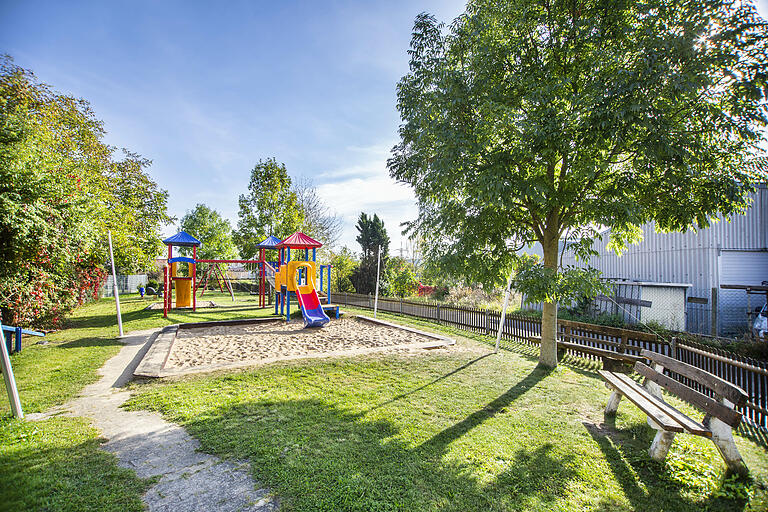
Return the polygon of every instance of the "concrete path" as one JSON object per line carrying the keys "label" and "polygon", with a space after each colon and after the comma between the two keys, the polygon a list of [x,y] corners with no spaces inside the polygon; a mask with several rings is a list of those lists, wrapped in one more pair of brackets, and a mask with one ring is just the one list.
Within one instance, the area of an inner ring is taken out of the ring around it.
{"label": "concrete path", "polygon": [[134,370],[159,332],[159,330],[137,331],[121,339],[125,346],[100,369],[101,380],[85,388],[79,398],[41,414],[27,414],[28,419],[40,419],[59,414],[88,417],[108,441],[101,446],[118,456],[120,465],[132,469],[142,478],[160,476],[159,481],[149,489],[143,499],[150,511],[165,512],[207,511],[214,512],[246,511],[253,512],[272,512],[279,508],[277,501],[271,497],[267,489],[259,489],[250,476],[248,464],[222,460],[216,457],[198,452],[199,442],[187,434],[183,428],[163,420],[160,415],[144,411],[132,412],[119,408],[129,398],[130,392],[119,389],[131,380]]}

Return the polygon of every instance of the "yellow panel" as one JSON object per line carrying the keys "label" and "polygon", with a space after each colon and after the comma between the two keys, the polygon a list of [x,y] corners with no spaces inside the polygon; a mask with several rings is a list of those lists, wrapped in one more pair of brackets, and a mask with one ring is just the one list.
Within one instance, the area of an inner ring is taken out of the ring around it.
{"label": "yellow panel", "polygon": [[175,281],[176,287],[176,307],[187,307],[191,306],[191,293],[192,283],[191,279],[181,279]]}
{"label": "yellow panel", "polygon": [[305,268],[308,273],[309,278],[307,282],[308,286],[310,283],[314,288],[315,284],[316,267],[314,262],[300,261],[291,261],[286,265],[287,269],[287,273],[285,277],[286,278],[289,291],[296,291],[297,280],[296,276],[298,269]]}

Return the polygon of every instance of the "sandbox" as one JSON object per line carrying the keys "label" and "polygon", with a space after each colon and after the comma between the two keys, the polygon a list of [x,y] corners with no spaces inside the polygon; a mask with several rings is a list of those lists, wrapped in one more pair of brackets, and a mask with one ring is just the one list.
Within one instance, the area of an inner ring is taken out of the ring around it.
{"label": "sandbox", "polygon": [[288,323],[275,318],[182,324],[168,327],[160,334],[134,373],[142,377],[164,377],[252,366],[286,360],[368,354],[381,352],[422,350],[446,347],[455,343],[450,338],[363,316],[346,317],[332,321],[324,327],[305,329],[301,320]]}

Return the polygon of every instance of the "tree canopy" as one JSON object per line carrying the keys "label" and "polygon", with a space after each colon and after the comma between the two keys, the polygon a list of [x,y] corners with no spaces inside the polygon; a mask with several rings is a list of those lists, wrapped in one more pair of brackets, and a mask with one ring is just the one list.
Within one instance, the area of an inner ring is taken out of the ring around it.
{"label": "tree canopy", "polygon": [[239,195],[239,217],[237,229],[234,234],[234,240],[242,255],[249,258],[255,256],[258,252],[257,244],[270,235],[283,239],[298,230],[323,243],[323,249],[330,250],[338,239],[341,228],[341,220],[321,199],[311,179],[302,177],[295,181],[291,179],[284,164],[279,164],[273,157],[258,163],[251,172],[248,194]]}
{"label": "tree canopy", "polygon": [[181,220],[181,229],[201,241],[202,245],[197,250],[197,259],[238,259],[238,251],[232,239],[232,229],[227,219],[222,218],[218,212],[209,208],[204,204],[197,204],[193,210],[185,215]]}
{"label": "tree canopy", "polygon": [[0,58],[0,308],[5,322],[27,325],[58,324],[66,312],[98,290],[105,276],[103,265],[107,258],[107,230],[112,231],[117,266],[127,272],[150,269],[161,247],[160,227],[172,220],[167,213],[167,195],[143,171],[151,162],[125,149],[116,159],[116,149],[103,143],[104,128],[87,101],[60,94],[38,81],[31,72],[15,65],[9,56]]}
{"label": "tree canopy", "polygon": [[291,188],[291,179],[284,164],[278,164],[274,157],[259,161],[251,171],[248,193],[239,196],[239,204],[238,223],[234,238],[241,255],[246,258],[252,258],[258,254],[258,244],[270,235],[283,239],[300,228],[304,220],[304,214],[299,205],[297,195]]}
{"label": "tree canopy", "polygon": [[569,237],[581,256],[588,254],[599,227],[611,227],[611,245],[618,250],[640,240],[640,225],[652,220],[664,232],[706,227],[717,214],[730,215],[744,211],[755,180],[765,178],[766,163],[759,150],[767,120],[766,100],[767,28],[751,4],[706,0],[694,2],[592,0],[569,2],[539,0],[471,0],[465,13],[446,28],[426,13],[416,18],[410,52],[410,72],[398,83],[398,109],[402,117],[401,142],[395,146],[387,167],[394,178],[412,185],[419,202],[419,217],[409,228],[429,240],[430,255],[484,283],[502,282],[516,260],[514,249],[534,240],[543,244],[543,265],[527,265],[520,283],[530,298],[544,301],[541,362],[551,367],[557,364],[555,349],[556,305],[586,281],[596,282],[595,275],[572,269],[558,273],[558,244]]}

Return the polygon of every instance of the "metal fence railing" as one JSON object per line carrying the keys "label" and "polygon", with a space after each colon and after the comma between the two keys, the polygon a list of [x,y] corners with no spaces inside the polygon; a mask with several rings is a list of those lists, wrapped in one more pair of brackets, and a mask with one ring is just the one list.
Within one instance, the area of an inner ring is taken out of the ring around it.
{"label": "metal fence railing", "polygon": [[[560,340],[592,347],[621,352],[628,351],[638,353],[644,349],[664,354],[702,369],[744,389],[749,396],[748,402],[741,409],[745,423],[768,430],[768,363],[715,348],[688,342],[666,341],[651,333],[563,320],[558,320],[558,336]],[[463,307],[430,302],[421,302],[379,297],[378,310],[427,320],[472,332],[489,335],[498,332],[501,312],[478,308]],[[531,338],[541,337],[541,319],[534,316],[507,314],[502,333],[502,339],[512,340],[528,344],[536,344]],[[373,309],[375,299],[369,295],[338,292],[333,294],[334,302],[344,305]],[[685,383],[704,392],[709,392],[692,382]],[[600,358],[579,352],[578,356],[593,359]],[[675,374],[674,378],[685,379]]]}

